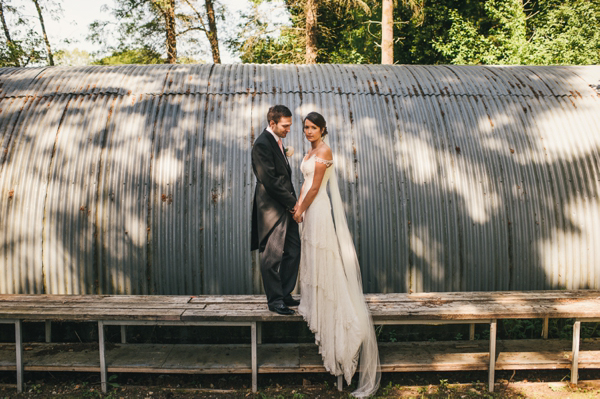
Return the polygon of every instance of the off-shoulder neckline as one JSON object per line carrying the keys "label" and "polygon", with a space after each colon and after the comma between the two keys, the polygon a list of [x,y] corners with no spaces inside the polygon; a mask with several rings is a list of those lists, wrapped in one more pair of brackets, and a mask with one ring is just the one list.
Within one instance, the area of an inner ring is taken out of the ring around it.
{"label": "off-shoulder neckline", "polygon": [[327,162],[333,162],[333,159],[329,160],[323,158],[317,157],[317,154],[314,154],[308,157],[306,155],[303,159],[303,161],[308,161],[309,159],[314,157]]}

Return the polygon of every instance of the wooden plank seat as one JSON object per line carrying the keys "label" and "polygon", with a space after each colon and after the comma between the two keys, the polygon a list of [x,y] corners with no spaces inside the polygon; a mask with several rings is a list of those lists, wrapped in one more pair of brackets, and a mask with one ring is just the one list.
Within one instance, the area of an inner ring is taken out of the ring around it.
{"label": "wooden plank seat", "polygon": [[[15,344],[0,344],[0,370],[17,370],[17,390],[23,390],[23,370],[48,370],[101,371],[102,388],[106,390],[107,372],[251,373],[253,391],[257,390],[257,374],[280,372],[324,372],[316,347],[311,344],[261,344],[261,326],[264,322],[287,321],[303,322],[300,316],[282,316],[267,310],[265,298],[260,295],[204,296],[14,295],[0,295],[0,323],[15,324]],[[600,291],[576,291],[475,292],[401,294],[368,294],[367,299],[375,324],[464,324],[485,323],[490,325],[490,340],[484,341],[401,343],[380,343],[382,371],[465,370],[489,370],[489,389],[493,390],[495,369],[536,369],[571,368],[573,382],[577,382],[577,368],[600,368],[600,341],[583,342],[580,355],[579,327],[581,322],[600,321]],[[106,349],[104,331],[106,325],[132,325],[183,325],[245,326],[251,329],[251,343],[243,345],[192,345],[124,344],[125,340]],[[60,344],[26,344],[30,350],[23,352],[22,331],[24,321],[45,321],[48,328],[51,321],[98,322],[99,344],[71,356],[66,355]],[[497,319],[542,318],[547,333],[547,318],[574,318],[573,342],[551,340],[496,341]],[[48,345],[53,345],[54,351],[48,352]]]}

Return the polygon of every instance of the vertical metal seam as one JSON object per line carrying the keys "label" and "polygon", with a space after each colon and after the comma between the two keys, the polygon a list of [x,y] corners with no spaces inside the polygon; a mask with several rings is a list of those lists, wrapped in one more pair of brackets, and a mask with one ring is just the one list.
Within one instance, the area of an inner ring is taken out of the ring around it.
{"label": "vertical metal seam", "polygon": [[[95,221],[93,228],[93,259],[92,272],[95,277],[95,281],[100,282],[100,270],[106,271],[106,257],[101,258],[104,264],[98,265],[99,252],[103,250],[100,241],[102,232],[100,226],[100,222],[98,219],[100,206],[102,206],[101,202],[101,195],[100,191],[102,186],[100,183],[101,173],[104,167],[104,159],[107,149],[107,143],[109,131],[109,127],[112,120],[115,105],[117,101],[121,96],[117,94],[118,95],[114,95],[113,100],[108,112],[108,117],[104,128],[103,137],[100,146],[101,146],[100,157],[96,174],[96,202],[94,219]],[[95,293],[99,295],[101,291],[100,284],[95,284]]]}
{"label": "vertical metal seam", "polygon": [[[199,273],[199,280],[201,292],[203,294],[209,291],[205,285],[205,275],[206,267],[204,253],[204,243],[206,227],[205,225],[206,219],[206,207],[203,206],[200,213],[202,217],[202,225],[198,237],[200,250],[199,251],[199,258],[202,263]],[[199,173],[203,183],[199,185],[200,194],[198,199],[203,202],[205,194],[203,190],[205,177],[204,171],[205,163],[206,139],[206,134],[203,133],[200,160],[199,171],[196,173]],[[211,78],[216,64],[212,64],[208,74],[206,91],[204,100],[205,102],[204,118],[202,126],[205,133],[206,130],[206,126],[208,115],[209,104],[211,96],[210,90]]]}
{"label": "vertical metal seam", "polygon": [[64,120],[69,109],[70,102],[75,97],[69,94],[68,99],[58,124],[57,130],[51,155],[48,169],[46,191],[44,199],[44,205],[42,225],[42,243],[41,247],[42,253],[41,260],[42,280],[43,294],[47,294],[48,290],[46,276],[46,266],[44,262],[44,243],[46,240],[47,209],[46,210],[49,189],[52,172],[52,167],[57,148],[57,142]]}
{"label": "vertical metal seam", "polygon": [[[163,83],[162,91],[158,95],[159,99],[156,108],[151,138],[152,143],[151,147],[148,177],[149,175],[149,189],[147,201],[147,228],[146,232],[147,236],[146,245],[147,258],[146,267],[146,274],[148,278],[148,283],[150,286],[146,289],[150,294],[155,292],[152,282],[152,250],[152,208],[153,200],[155,195],[152,182],[153,178],[153,166],[156,141],[156,134],[160,111],[163,98],[165,96],[164,91],[169,77],[169,73],[173,65],[171,65],[167,71]],[[152,94],[153,98],[156,95]]]}

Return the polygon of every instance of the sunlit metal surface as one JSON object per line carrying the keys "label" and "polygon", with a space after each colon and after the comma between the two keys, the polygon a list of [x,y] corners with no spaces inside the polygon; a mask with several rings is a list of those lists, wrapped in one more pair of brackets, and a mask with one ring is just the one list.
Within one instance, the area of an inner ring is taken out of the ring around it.
{"label": "sunlit metal surface", "polygon": [[277,103],[287,104],[294,112],[292,132],[285,141],[297,150],[290,160],[297,192],[302,181],[299,169],[302,155],[309,147],[301,131],[302,116],[315,109],[326,117],[342,193],[362,268],[366,292],[397,292],[600,288],[600,206],[598,197],[600,176],[600,67],[535,67],[327,65],[173,65],[139,66],[0,68],[0,293],[111,294],[230,294],[257,293],[261,290],[256,259],[249,251],[250,217],[254,185],[250,156],[253,141],[265,127],[267,107]]}

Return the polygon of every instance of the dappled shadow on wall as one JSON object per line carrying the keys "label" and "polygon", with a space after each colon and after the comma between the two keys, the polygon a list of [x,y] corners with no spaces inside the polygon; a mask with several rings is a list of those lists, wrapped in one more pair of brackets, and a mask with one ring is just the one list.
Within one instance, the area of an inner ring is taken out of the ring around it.
{"label": "dappled shadow on wall", "polygon": [[287,104],[294,112],[293,129],[285,144],[296,147],[296,155],[290,159],[297,192],[301,185],[300,160],[309,146],[301,131],[302,116],[315,109],[326,117],[342,195],[361,264],[366,292],[399,292],[568,288],[600,288],[600,266],[594,251],[600,239],[598,207],[599,95],[567,68],[320,66],[240,66],[196,66],[51,68],[3,73],[0,125],[0,266],[1,293],[235,294],[259,292],[258,273],[249,250],[250,216],[254,186],[250,157],[252,143],[266,125],[266,110],[275,103]]}

